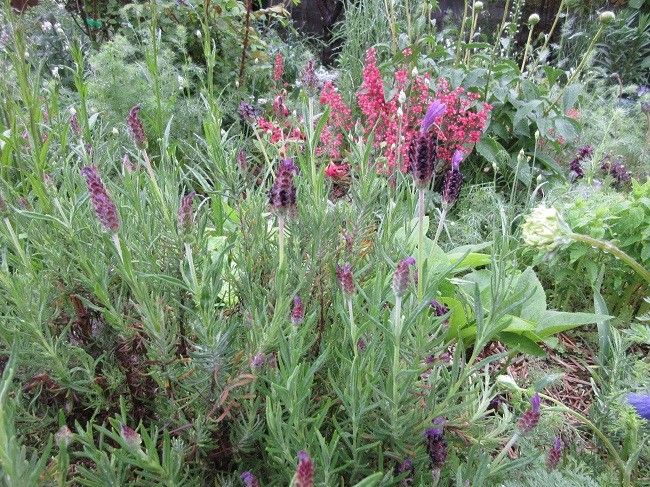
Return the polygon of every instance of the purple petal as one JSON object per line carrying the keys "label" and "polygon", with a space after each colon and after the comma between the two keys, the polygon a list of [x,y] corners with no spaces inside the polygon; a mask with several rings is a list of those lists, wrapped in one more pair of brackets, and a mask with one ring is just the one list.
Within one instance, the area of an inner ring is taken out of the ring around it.
{"label": "purple petal", "polygon": [[452,158],[452,169],[455,170],[459,170],[460,163],[462,162],[465,156],[464,152],[461,150],[456,150]]}
{"label": "purple petal", "polygon": [[438,100],[434,100],[429,106],[427,111],[421,123],[421,133],[426,133],[434,123],[437,118],[445,114],[446,110],[446,105]]}

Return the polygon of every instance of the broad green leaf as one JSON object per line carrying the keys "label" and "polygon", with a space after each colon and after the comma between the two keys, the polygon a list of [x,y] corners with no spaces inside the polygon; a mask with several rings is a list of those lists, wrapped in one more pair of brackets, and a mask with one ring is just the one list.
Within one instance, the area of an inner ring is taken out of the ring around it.
{"label": "broad green leaf", "polygon": [[382,479],[384,475],[383,472],[377,472],[356,483],[354,487],[373,487],[379,484]]}
{"label": "broad green leaf", "polygon": [[529,321],[523,319],[516,316],[505,316],[502,321],[509,323],[503,330],[505,332],[512,332],[514,333],[526,331],[534,331],[536,328],[536,323]]}
{"label": "broad green leaf", "polygon": [[536,332],[542,339],[583,325],[596,323],[600,320],[606,320],[612,318],[611,316],[588,313],[576,313],[547,310],[538,323],[538,327]]}
{"label": "broad green leaf", "polygon": [[537,343],[524,335],[516,333],[502,332],[498,336],[500,341],[510,348],[518,351],[536,356],[544,356],[546,353]]}

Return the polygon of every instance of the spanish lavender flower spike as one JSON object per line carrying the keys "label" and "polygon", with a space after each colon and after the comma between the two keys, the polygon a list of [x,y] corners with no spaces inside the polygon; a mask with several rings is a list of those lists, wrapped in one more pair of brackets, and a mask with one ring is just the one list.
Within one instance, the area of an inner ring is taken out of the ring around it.
{"label": "spanish lavender flower spike", "polygon": [[336,272],[337,278],[342,289],[345,294],[349,297],[355,293],[355,287],[352,272],[352,268],[350,263],[346,263],[342,265],[337,265]]}
{"label": "spanish lavender flower spike", "polygon": [[239,104],[238,112],[240,116],[245,122],[252,123],[256,122],[259,117],[261,113],[260,109],[250,104],[243,101]]}
{"label": "spanish lavender flower spike", "polygon": [[634,408],[641,417],[649,421],[650,421],[650,394],[642,394],[632,393],[627,396],[627,400],[630,405]]}
{"label": "spanish lavender flower spike", "polygon": [[438,100],[434,100],[429,106],[426,113],[421,122],[421,126],[420,131],[421,134],[427,133],[434,124],[436,119],[444,115],[446,111],[446,105]]}
{"label": "spanish lavender flower spike", "polygon": [[291,321],[294,326],[297,326],[303,323],[305,313],[305,309],[301,299],[299,296],[295,296],[293,302],[293,308],[291,314]]}
{"label": "spanish lavender flower spike", "polygon": [[266,362],[266,357],[264,353],[260,352],[259,352],[252,357],[250,363],[251,368],[256,369],[261,369],[264,365]]}
{"label": "spanish lavender flower spike", "polygon": [[531,399],[531,408],[524,412],[520,418],[518,422],[518,426],[522,433],[527,433],[533,430],[537,425],[539,421],[540,417],[540,411],[541,399],[538,393],[535,393]]}
{"label": "spanish lavender flower spike", "polygon": [[81,174],[86,180],[87,187],[94,210],[97,217],[106,230],[112,233],[116,233],[119,229],[120,224],[116,206],[108,194],[98,172],[97,168],[93,166],[88,166],[81,169]]}
{"label": "spanish lavender flower spike", "polygon": [[452,160],[452,166],[446,175],[443,188],[442,198],[444,203],[450,206],[454,204],[457,200],[461,189],[463,178],[462,174],[459,169],[462,160],[464,156],[463,151],[456,151]]}
{"label": "spanish lavender flower spike", "polygon": [[257,478],[250,471],[246,471],[242,473],[240,477],[245,486],[246,487],[260,487],[260,484]]}
{"label": "spanish lavender flower spike", "polygon": [[419,189],[423,189],[427,187],[431,181],[434,172],[436,160],[436,140],[430,135],[426,133],[420,133],[412,142],[409,151],[409,167],[414,179],[416,185]]}
{"label": "spanish lavender flower spike", "polygon": [[445,462],[447,457],[447,443],[444,437],[444,433],[443,426],[445,421],[443,417],[438,417],[433,421],[434,427],[426,430],[425,437],[427,444],[427,449],[432,469],[441,469]]}
{"label": "spanish lavender flower spike", "polygon": [[315,95],[318,90],[318,81],[315,70],[315,61],[312,59],[307,62],[307,63],[301,77],[301,82],[302,86],[306,89],[311,96]]}
{"label": "spanish lavender flower spike", "polygon": [[429,304],[432,309],[435,316],[443,316],[449,312],[449,308],[438,301],[434,299],[432,299]]}
{"label": "spanish lavender flower spike", "polygon": [[239,150],[236,157],[239,170],[243,173],[244,173],[248,170],[247,156],[246,152],[242,150]]}
{"label": "spanish lavender flower spike", "polygon": [[593,153],[593,147],[587,145],[580,148],[576,157],[571,161],[570,166],[570,177],[571,181],[574,181],[583,177],[584,177],[584,171],[581,164],[586,158],[590,157]]}
{"label": "spanish lavender flower spike", "polygon": [[311,458],[306,451],[300,451],[298,454],[298,463],[295,475],[295,483],[296,487],[314,487],[314,466]]}
{"label": "spanish lavender flower spike", "polygon": [[70,117],[69,121],[71,130],[72,130],[75,135],[79,136],[81,133],[81,129],[79,125],[77,116],[75,111]]}
{"label": "spanish lavender flower spike", "polygon": [[133,140],[136,146],[140,149],[146,148],[147,142],[146,136],[144,130],[143,125],[139,117],[139,112],[141,108],[138,104],[137,106],[132,107],[129,113],[127,120],[127,125],[129,133]]}
{"label": "spanish lavender flower spike", "polygon": [[289,158],[282,161],[276,175],[275,181],[269,193],[269,200],[270,204],[277,213],[281,215],[285,215],[292,212],[296,207],[296,190],[293,179],[294,175],[298,169],[293,160]]}
{"label": "spanish lavender flower spike", "polygon": [[619,160],[615,160],[612,162],[610,158],[606,157],[603,161],[601,165],[601,169],[608,174],[614,179],[616,185],[620,186],[630,181],[632,176],[625,166]]}
{"label": "spanish lavender flower spike", "polygon": [[177,216],[177,220],[178,228],[180,232],[187,232],[191,229],[192,225],[193,216],[192,207],[193,200],[196,195],[195,191],[192,191],[186,195],[182,197],[179,208]]}
{"label": "spanish lavender flower spike", "polygon": [[410,256],[399,262],[393,276],[393,283],[392,285],[395,296],[402,297],[405,293],[411,280],[410,266],[414,265],[416,262],[414,258]]}
{"label": "spanish lavender flower spike", "polygon": [[561,459],[564,445],[560,437],[556,437],[548,453],[546,463],[548,470],[552,470],[556,469]]}

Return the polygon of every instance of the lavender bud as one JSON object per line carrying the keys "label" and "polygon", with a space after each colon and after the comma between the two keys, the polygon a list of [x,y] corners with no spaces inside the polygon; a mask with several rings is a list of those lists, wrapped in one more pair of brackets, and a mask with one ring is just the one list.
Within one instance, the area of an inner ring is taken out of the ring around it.
{"label": "lavender bud", "polygon": [[444,305],[436,300],[432,299],[429,304],[433,311],[434,315],[439,317],[445,315],[449,312],[449,308]]}
{"label": "lavender bud", "polygon": [[571,181],[574,181],[583,177],[584,177],[584,171],[581,164],[586,158],[591,157],[593,150],[592,146],[587,145],[580,148],[576,157],[571,161],[570,166],[570,177]]}
{"label": "lavender bud", "polygon": [[556,469],[561,459],[564,445],[560,437],[556,437],[548,453],[546,463],[548,470],[552,470]]}
{"label": "lavender bud", "polygon": [[293,308],[291,314],[291,321],[294,326],[297,326],[303,323],[305,312],[304,306],[299,296],[295,296],[293,302]]}
{"label": "lavender bud", "polygon": [[107,231],[115,234],[119,229],[120,224],[116,206],[108,194],[98,172],[97,168],[93,166],[88,166],[81,169],[81,174],[85,179],[92,204],[97,218]]}
{"label": "lavender bud", "polygon": [[129,133],[135,144],[139,149],[144,149],[147,145],[147,141],[142,122],[139,117],[139,112],[141,108],[138,104],[137,106],[132,107],[129,113],[127,120],[127,125]]}
{"label": "lavender bud", "polygon": [[348,296],[352,296],[355,291],[355,287],[350,263],[346,263],[342,265],[337,265],[336,272],[337,278],[342,289],[344,293]]}
{"label": "lavender bud", "polygon": [[393,282],[392,286],[395,295],[399,297],[404,295],[412,278],[409,267],[415,264],[415,259],[411,256],[399,262],[393,276]]}
{"label": "lavender bud", "polygon": [[623,164],[618,160],[611,161],[610,157],[606,157],[603,161],[601,165],[601,169],[613,178],[616,185],[620,187],[631,180],[631,174]]}
{"label": "lavender bud", "polygon": [[444,203],[448,205],[453,205],[457,200],[461,189],[463,178],[462,174],[459,169],[463,157],[463,153],[457,150],[452,159],[452,167],[446,175],[443,188],[442,198]]}
{"label": "lavender bud", "polygon": [[75,112],[71,114],[69,121],[70,127],[74,134],[78,136],[81,134],[81,129],[79,125],[78,120],[76,113],[77,112]]}
{"label": "lavender bud", "polygon": [[433,421],[434,427],[426,430],[425,434],[426,444],[431,466],[434,469],[441,469],[445,462],[447,457],[447,443],[444,437],[443,425],[445,421],[443,417],[438,417]]}
{"label": "lavender bud", "polygon": [[315,71],[315,62],[313,59],[308,61],[302,74],[301,79],[301,83],[303,87],[307,90],[310,96],[315,95],[318,89],[318,80]]}
{"label": "lavender bud", "polygon": [[360,337],[357,341],[357,349],[359,352],[363,352],[366,350],[367,346],[366,340],[362,337]]}
{"label": "lavender bud", "polygon": [[412,142],[409,151],[409,167],[416,185],[420,189],[426,188],[431,181],[435,167],[436,159],[436,141],[429,133],[420,133]]}
{"label": "lavender bud", "polygon": [[182,197],[177,216],[177,221],[179,232],[185,233],[189,232],[192,226],[193,221],[192,206],[193,200],[196,195],[195,191],[192,191],[183,197]]}
{"label": "lavender bud", "polygon": [[239,107],[238,112],[242,120],[246,122],[251,124],[255,123],[261,114],[261,110],[257,107],[251,104],[241,101]]}
{"label": "lavender bud", "polygon": [[531,431],[536,427],[539,422],[540,416],[540,411],[541,399],[538,393],[535,393],[531,399],[531,408],[524,412],[520,418],[518,422],[518,426],[521,432],[525,434]]}
{"label": "lavender bud", "polygon": [[409,474],[401,481],[400,485],[403,487],[408,487],[413,485],[415,473],[415,468],[413,463],[411,459],[408,458],[396,466],[395,471],[395,476],[401,476],[404,474]]}
{"label": "lavender bud", "polygon": [[266,357],[264,353],[260,352],[256,354],[251,358],[250,365],[252,369],[260,369],[265,365],[266,361]]}
{"label": "lavender bud", "polygon": [[239,170],[243,173],[244,173],[248,170],[247,156],[246,152],[242,150],[239,150],[237,154],[237,163]]}
{"label": "lavender bud", "polygon": [[260,484],[258,480],[250,471],[247,471],[242,473],[240,477],[245,486],[246,487],[260,487]]}
{"label": "lavender bud", "polygon": [[650,421],[650,394],[640,394],[632,393],[627,396],[627,400],[630,405],[634,408],[641,417],[649,421]]}
{"label": "lavender bud", "polygon": [[127,445],[132,448],[139,448],[142,442],[141,437],[135,430],[126,425],[121,425],[120,432],[122,438]]}
{"label": "lavender bud", "polygon": [[122,160],[122,165],[125,172],[130,174],[134,172],[135,172],[136,168],[134,164],[131,161],[128,155],[129,154],[125,154]]}
{"label": "lavender bud", "polygon": [[289,158],[282,161],[276,175],[275,181],[269,193],[269,202],[273,209],[280,215],[285,215],[294,211],[296,207],[296,190],[293,178],[298,169],[293,160]]}
{"label": "lavender bud", "polygon": [[298,463],[295,474],[295,487],[314,487],[314,466],[311,458],[306,451],[300,451],[298,454]]}

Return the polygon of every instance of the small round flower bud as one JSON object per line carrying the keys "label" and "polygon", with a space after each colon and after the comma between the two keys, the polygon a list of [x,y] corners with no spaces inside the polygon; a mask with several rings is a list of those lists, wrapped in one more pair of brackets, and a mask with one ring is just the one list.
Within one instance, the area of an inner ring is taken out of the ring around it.
{"label": "small round flower bud", "polygon": [[407,98],[405,92],[402,90],[400,90],[398,97],[398,101],[400,104],[404,104],[405,103]]}
{"label": "small round flower bud", "polygon": [[599,16],[599,20],[604,24],[608,24],[614,21],[616,17],[614,12],[610,11],[603,11]]}
{"label": "small round flower bud", "polygon": [[522,233],[524,242],[528,245],[546,251],[552,251],[562,242],[565,235],[570,232],[568,227],[555,208],[548,208],[542,205],[534,209],[526,218],[522,226]]}
{"label": "small round flower bud", "polygon": [[67,425],[63,425],[57,432],[55,435],[55,442],[57,446],[61,447],[65,446],[65,447],[69,446],[73,439],[73,434]]}
{"label": "small round flower bud", "polygon": [[536,13],[534,13],[530,15],[528,19],[528,24],[531,26],[533,26],[539,23],[540,19],[540,16]]}
{"label": "small round flower bud", "polygon": [[478,12],[482,10],[484,6],[484,3],[481,1],[475,1],[473,5],[473,9]]}
{"label": "small round flower bud", "polygon": [[120,433],[122,438],[127,445],[132,448],[139,448],[142,442],[141,437],[135,430],[126,425],[122,425],[120,429]]}

